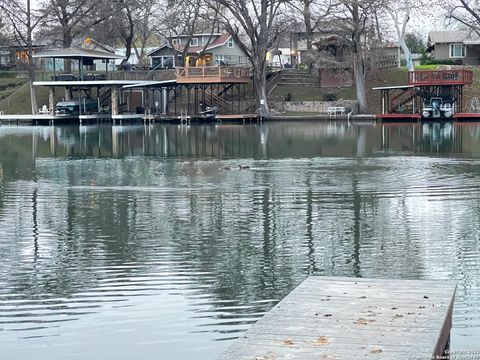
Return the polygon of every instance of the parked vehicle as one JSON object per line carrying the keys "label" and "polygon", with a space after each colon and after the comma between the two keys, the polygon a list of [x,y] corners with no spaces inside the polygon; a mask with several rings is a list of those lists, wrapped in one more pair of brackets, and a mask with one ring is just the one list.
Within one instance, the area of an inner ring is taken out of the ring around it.
{"label": "parked vehicle", "polygon": [[80,112],[80,104],[81,106],[81,112],[84,113],[94,111],[96,111],[97,107],[97,102],[89,98],[82,98],[80,102],[77,98],[77,100],[64,101],[56,103],[56,113],[61,114],[71,114]]}

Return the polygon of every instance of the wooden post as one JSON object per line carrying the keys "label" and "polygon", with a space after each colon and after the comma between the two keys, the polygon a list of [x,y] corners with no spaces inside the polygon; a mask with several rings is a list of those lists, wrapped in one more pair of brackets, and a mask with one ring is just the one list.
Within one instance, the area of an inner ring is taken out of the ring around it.
{"label": "wooden post", "polygon": [[52,86],[50,87],[49,88],[49,95],[48,99],[49,103],[49,112],[50,114],[54,114],[55,110],[55,90],[53,86]]}
{"label": "wooden post", "polygon": [[71,99],[70,93],[70,89],[67,87],[65,87],[65,101],[70,101]]}
{"label": "wooden post", "polygon": [[112,87],[111,90],[111,114],[114,115],[118,115],[118,91],[116,87]]}

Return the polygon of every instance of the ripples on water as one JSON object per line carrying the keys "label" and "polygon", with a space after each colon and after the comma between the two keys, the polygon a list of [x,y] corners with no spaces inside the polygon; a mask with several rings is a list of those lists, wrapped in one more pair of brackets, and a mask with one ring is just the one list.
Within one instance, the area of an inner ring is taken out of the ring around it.
{"label": "ripples on water", "polygon": [[[476,349],[480,335],[480,161],[476,155],[478,127],[357,126],[306,123],[253,126],[167,126],[133,127],[0,128],[0,347],[5,359],[130,359],[212,359],[309,274],[422,279],[454,279],[458,281],[452,337],[452,349]],[[249,170],[238,170],[238,164],[251,166]]]}

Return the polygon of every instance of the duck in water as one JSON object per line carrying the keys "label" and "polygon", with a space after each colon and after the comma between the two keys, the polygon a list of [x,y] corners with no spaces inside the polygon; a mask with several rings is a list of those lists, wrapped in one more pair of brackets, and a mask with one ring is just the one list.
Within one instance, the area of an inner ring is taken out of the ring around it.
{"label": "duck in water", "polygon": [[246,165],[239,165],[239,170],[243,170],[250,169],[250,166]]}

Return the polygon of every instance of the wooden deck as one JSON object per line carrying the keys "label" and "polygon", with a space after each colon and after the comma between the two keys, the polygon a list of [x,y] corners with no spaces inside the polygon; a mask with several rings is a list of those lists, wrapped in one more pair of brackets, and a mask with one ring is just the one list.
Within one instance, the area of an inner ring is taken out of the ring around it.
{"label": "wooden deck", "polygon": [[448,344],[452,318],[452,313],[456,284],[448,281],[386,280],[326,277],[311,277],[306,280],[261,319],[241,338],[237,340],[219,359],[224,360],[239,360],[320,359],[431,359],[438,355],[442,355]]}
{"label": "wooden deck", "polygon": [[247,114],[219,114],[214,117],[217,119],[221,120],[234,119],[232,120],[239,119],[239,120],[246,119],[256,119],[260,116],[259,115],[254,113],[251,113]]}
{"label": "wooden deck", "polygon": [[250,76],[251,70],[249,67],[239,66],[205,66],[201,67],[176,67],[176,82],[179,84],[197,84],[220,83],[248,83],[251,81]]}
{"label": "wooden deck", "polygon": [[415,86],[458,85],[469,85],[473,83],[473,71],[464,69],[453,69],[451,70],[436,70],[432,71],[428,70],[412,71],[408,73],[408,84]]}

